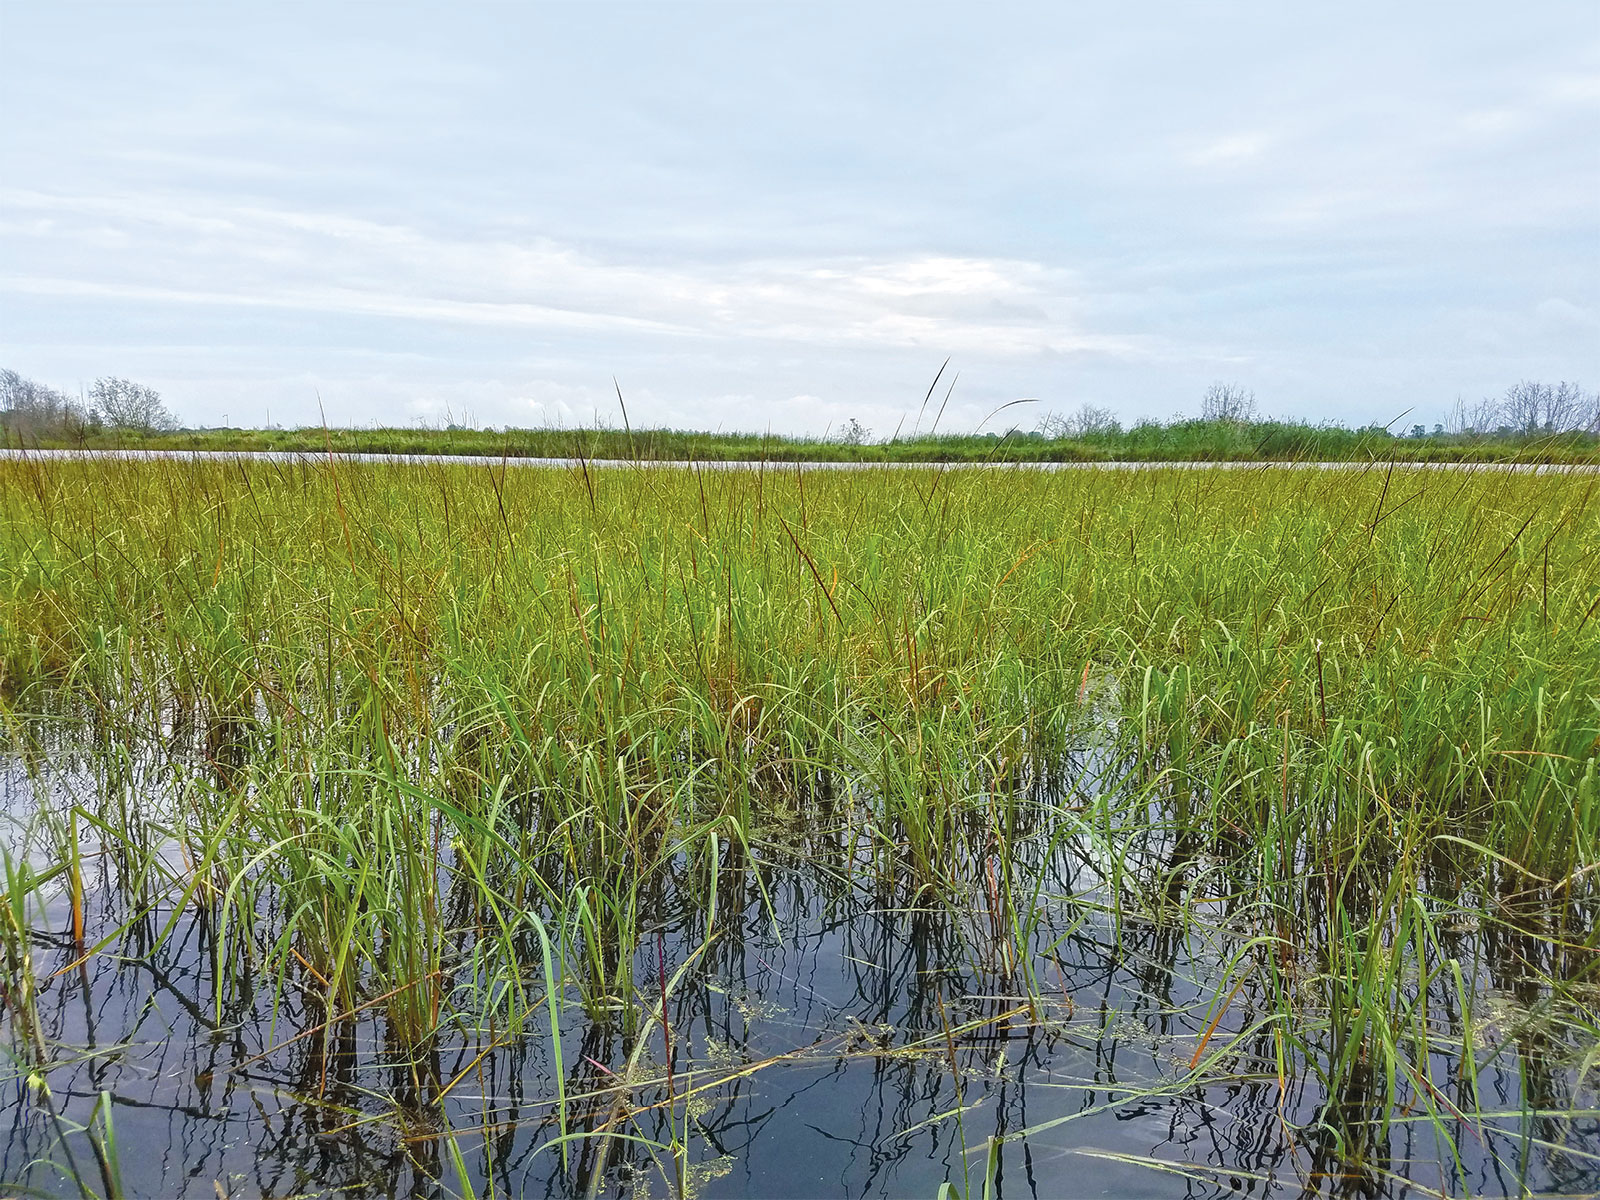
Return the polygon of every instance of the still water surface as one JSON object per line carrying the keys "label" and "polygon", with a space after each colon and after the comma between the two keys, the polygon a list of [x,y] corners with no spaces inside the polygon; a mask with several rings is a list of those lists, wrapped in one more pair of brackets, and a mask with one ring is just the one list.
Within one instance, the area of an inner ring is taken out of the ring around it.
{"label": "still water surface", "polygon": [[[118,1156],[115,1184],[128,1196],[935,1196],[942,1183],[981,1196],[991,1165],[993,1196],[1579,1195],[1600,1192],[1600,1141],[1591,1062],[1536,1017],[1541,997],[1527,985],[1529,946],[1462,928],[1453,935],[1473,992],[1473,1066],[1462,1066],[1461,1016],[1442,987],[1427,1089],[1446,1122],[1429,1119],[1416,1082],[1399,1080],[1392,1105],[1354,1088],[1331,1103],[1310,1063],[1282,1049],[1281,1020],[1253,979],[1229,973],[1241,939],[1229,906],[1182,882],[1205,875],[1169,838],[1122,846],[1122,869],[1173,878],[1186,919],[1142,918],[1106,902],[1104,844],[1056,836],[1028,867],[1044,877],[1027,970],[995,940],[980,885],[966,906],[916,897],[849,843],[726,865],[711,918],[687,868],[646,893],[632,965],[639,1002],[630,1020],[597,1021],[574,1001],[562,1005],[560,1063],[547,1026],[522,1033],[448,1026],[428,1051],[392,1046],[378,1006],[325,1030],[293,990],[246,986],[219,1002],[213,987],[214,928],[191,908],[178,915],[175,935],[149,950],[173,909],[160,905],[134,922],[104,859],[89,904],[90,931],[123,931],[83,962],[59,890],[29,920],[39,1013],[49,1050],[48,1096],[14,1053],[0,1104],[0,1194],[100,1195],[114,1188],[97,1164],[91,1130],[109,1105]],[[45,787],[12,761],[3,798],[14,827],[95,780],[66,772]],[[558,1071],[567,1097],[567,1157],[559,1146]],[[648,1014],[667,982],[666,1027]]]}

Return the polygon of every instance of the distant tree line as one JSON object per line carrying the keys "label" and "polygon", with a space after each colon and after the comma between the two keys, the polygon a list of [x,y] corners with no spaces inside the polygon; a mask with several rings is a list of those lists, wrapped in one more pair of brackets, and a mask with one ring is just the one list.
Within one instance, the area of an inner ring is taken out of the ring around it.
{"label": "distant tree line", "polygon": [[[0,369],[0,433],[6,442],[81,443],[108,434],[152,435],[177,431],[178,423],[157,390],[131,380],[110,376],[98,378],[79,399],[8,369]],[[1180,434],[1191,439],[1258,440],[1265,451],[1276,436],[1302,439],[1317,429],[1297,422],[1274,421],[1260,415],[1255,392],[1238,384],[1218,381],[1202,394],[1198,418],[1175,417],[1170,423],[1145,420],[1126,430],[1111,409],[1087,402],[1069,413],[1048,412],[1031,433],[1014,427],[1003,438],[1039,442],[1081,442],[1106,444]],[[1445,422],[1428,429],[1418,424],[1397,435],[1380,426],[1344,432],[1365,437],[1445,438],[1453,444],[1476,443],[1483,439],[1520,440],[1552,435],[1600,436],[1600,394],[1567,380],[1552,384],[1524,379],[1500,395],[1469,403],[1459,399]],[[852,418],[826,440],[852,450],[871,445],[871,430]],[[1331,436],[1341,427],[1323,425],[1316,428]],[[999,433],[989,433],[988,440],[1002,439]]]}
{"label": "distant tree line", "polygon": [[[1432,436],[1481,437],[1517,437],[1559,434],[1587,434],[1600,436],[1600,392],[1586,391],[1578,383],[1565,381],[1554,384],[1524,380],[1508,388],[1503,395],[1469,403],[1458,399],[1446,423],[1436,424]],[[1049,412],[1039,423],[1037,433],[1050,440],[1075,440],[1118,437],[1125,431],[1111,409],[1087,403],[1068,413]],[[1259,413],[1254,392],[1237,384],[1216,382],[1202,396],[1199,421],[1240,426],[1268,423]],[[1413,425],[1406,436],[1417,438],[1430,436],[1423,425]],[[1182,417],[1174,419],[1174,425],[1186,423]]]}
{"label": "distant tree line", "polygon": [[79,399],[8,369],[0,369],[0,427],[9,439],[77,441],[108,430],[146,434],[175,430],[179,424],[156,390],[137,382],[117,377],[100,377],[91,385],[86,399]]}
{"label": "distant tree line", "polygon": [[1564,381],[1554,384],[1525,380],[1511,386],[1501,397],[1487,397],[1470,405],[1458,399],[1447,424],[1447,433],[1487,435],[1588,433],[1600,434],[1600,392],[1587,392],[1577,383]]}

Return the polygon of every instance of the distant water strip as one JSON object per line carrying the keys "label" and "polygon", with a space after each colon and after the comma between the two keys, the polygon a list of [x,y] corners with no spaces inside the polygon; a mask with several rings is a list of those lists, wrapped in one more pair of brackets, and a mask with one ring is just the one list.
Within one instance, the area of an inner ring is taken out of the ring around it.
{"label": "distant water strip", "polygon": [[152,449],[23,449],[0,447],[0,461],[243,461],[306,466],[328,463],[428,466],[438,465],[536,467],[551,469],[610,468],[752,471],[826,470],[830,471],[901,470],[1021,470],[1025,471],[1276,470],[1354,471],[1399,469],[1526,474],[1596,474],[1600,464],[1547,464],[1492,462],[1327,461],[1230,460],[993,462],[760,460],[640,460],[600,458],[342,452]]}

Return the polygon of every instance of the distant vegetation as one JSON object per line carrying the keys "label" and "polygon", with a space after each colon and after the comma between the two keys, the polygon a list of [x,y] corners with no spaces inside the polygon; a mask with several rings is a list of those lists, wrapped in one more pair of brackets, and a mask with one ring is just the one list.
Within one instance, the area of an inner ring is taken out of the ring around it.
{"label": "distant vegetation", "polygon": [[89,439],[112,435],[149,435],[177,431],[178,423],[156,390],[127,379],[102,376],[91,385],[87,399],[79,399],[8,369],[0,369],[0,427],[10,445],[88,444]]}
{"label": "distant vegetation", "polygon": [[461,427],[297,428],[181,428],[156,391],[117,377],[98,379],[83,402],[10,371],[0,371],[0,435],[12,447],[151,448],[182,450],[477,455],[665,461],[825,461],[1024,462],[1109,461],[1291,461],[1588,462],[1600,455],[1600,395],[1571,382],[1520,381],[1501,395],[1469,404],[1458,400],[1445,423],[1357,427],[1262,417],[1254,393],[1236,384],[1214,383],[1201,398],[1200,415],[1123,426],[1112,410],[1089,403],[1069,412],[1049,411],[1030,430],[1018,425],[1002,432],[895,435],[873,441],[871,431],[853,418],[821,438],[611,427],[474,429]]}

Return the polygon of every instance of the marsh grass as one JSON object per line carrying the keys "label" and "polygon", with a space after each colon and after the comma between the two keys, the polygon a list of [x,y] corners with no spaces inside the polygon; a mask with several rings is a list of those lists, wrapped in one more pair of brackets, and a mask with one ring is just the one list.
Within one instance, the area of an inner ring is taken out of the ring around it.
{"label": "marsh grass", "polygon": [[[623,1154],[645,1153],[674,1194],[693,1192],[704,1135],[697,1089],[736,1078],[692,1060],[672,1014],[679,986],[732,970],[753,916],[781,933],[795,863],[820,894],[891,914],[931,980],[954,968],[1040,1030],[1072,1017],[1061,956],[1091,932],[1111,961],[1150,959],[1149,986],[1185,1033],[1153,1095],[1257,1080],[1293,1094],[1311,1172],[1383,1181],[1395,1121],[1427,1120],[1447,1175],[1464,1178],[1462,1139],[1500,1155],[1482,1072],[1516,1058],[1526,1138],[1558,1144],[1595,1072],[1600,719],[1600,515],[1592,477],[1459,475],[1397,469],[1352,473],[660,472],[193,462],[0,462],[0,704],[10,746],[38,784],[5,858],[6,1019],[18,1072],[44,1081],[68,1052],[44,1033],[36,997],[55,980],[33,961],[48,906],[64,907],[69,961],[152,961],[191,936],[204,964],[196,1019],[212,1030],[264,1025],[262,1052],[300,1055],[302,1096],[335,1117],[370,1096],[424,1153],[415,1169],[471,1190],[459,1132],[438,1116],[463,1077],[441,1067],[448,1048],[544,1045],[552,1087],[544,1140],[579,1190],[597,1190]],[[1006,1144],[1052,1137],[1057,1120],[975,1138],[959,1095],[949,1118],[983,1161],[964,1177],[970,1195],[990,1188]],[[964,1074],[941,990],[914,1005],[909,1044],[944,1045],[958,1094]],[[1519,1015],[1485,1044],[1486,1005],[1509,990]],[[45,782],[69,759],[93,782],[65,800]],[[86,1143],[115,1150],[109,1118]],[[836,1055],[889,1048],[829,1043]]]}

